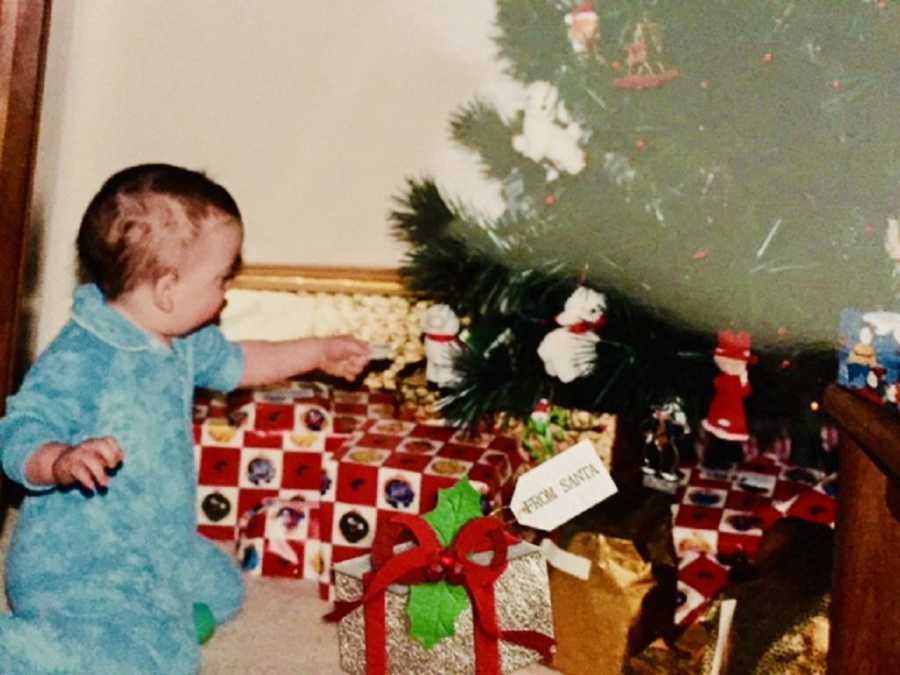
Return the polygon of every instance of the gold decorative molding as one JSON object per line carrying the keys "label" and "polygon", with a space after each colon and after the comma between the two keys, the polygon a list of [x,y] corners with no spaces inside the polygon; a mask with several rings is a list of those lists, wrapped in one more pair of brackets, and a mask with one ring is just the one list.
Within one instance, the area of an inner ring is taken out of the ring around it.
{"label": "gold decorative molding", "polygon": [[305,266],[248,264],[241,267],[230,287],[235,289],[250,290],[264,290],[290,292],[363,294],[398,296],[410,296],[414,295],[404,286],[398,269],[370,267]]}

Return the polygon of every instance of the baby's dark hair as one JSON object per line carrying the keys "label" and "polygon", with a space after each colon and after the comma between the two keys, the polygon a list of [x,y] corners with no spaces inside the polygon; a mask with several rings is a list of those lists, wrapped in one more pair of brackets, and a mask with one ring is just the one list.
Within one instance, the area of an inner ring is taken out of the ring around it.
{"label": "baby's dark hair", "polygon": [[186,249],[195,241],[203,224],[212,216],[224,216],[241,227],[241,214],[235,201],[226,189],[200,172],[166,164],[144,164],[123,169],[107,179],[89,204],[82,219],[77,239],[79,270],[82,281],[96,283],[107,298],[112,299],[133,288],[141,281],[154,280],[169,272],[176,272]]}

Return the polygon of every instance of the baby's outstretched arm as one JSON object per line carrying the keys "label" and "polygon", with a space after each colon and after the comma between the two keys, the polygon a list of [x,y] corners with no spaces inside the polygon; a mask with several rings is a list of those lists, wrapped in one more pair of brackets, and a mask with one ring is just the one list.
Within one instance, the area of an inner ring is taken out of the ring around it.
{"label": "baby's outstretched arm", "polygon": [[109,487],[110,479],[107,469],[113,469],[123,461],[124,454],[116,440],[111,436],[89,439],[77,445],[71,446],[56,442],[45,443],[29,459],[25,467],[26,478],[35,485],[55,485],[66,486],[78,483],[90,490]]}
{"label": "baby's outstretched arm", "polygon": [[362,371],[371,357],[368,343],[350,336],[336,336],[321,338],[303,338],[275,342],[259,341],[241,341],[245,358],[245,370],[240,386],[252,386],[272,383],[299,374],[318,369],[328,374],[352,380]]}

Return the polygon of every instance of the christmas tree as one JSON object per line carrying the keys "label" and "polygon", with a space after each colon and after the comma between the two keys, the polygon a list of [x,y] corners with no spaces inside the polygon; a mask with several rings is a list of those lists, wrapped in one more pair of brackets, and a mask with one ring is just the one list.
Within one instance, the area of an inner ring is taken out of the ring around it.
{"label": "christmas tree", "polygon": [[[783,0],[751,1],[612,0],[596,3],[559,0],[498,0],[496,42],[509,74],[522,83],[526,95],[517,115],[505,116],[481,100],[466,105],[452,120],[454,139],[479,153],[486,177],[501,182],[507,209],[491,221],[460,204],[446,203],[431,180],[412,181],[393,216],[397,233],[411,245],[403,271],[411,288],[451,307],[467,322],[466,348],[457,359],[461,379],[445,397],[445,415],[468,425],[499,411],[525,417],[544,396],[561,405],[614,412],[636,422],[646,418],[653,407],[679,396],[695,424],[707,413],[717,369],[712,358],[721,331],[749,332],[759,362],[748,369],[753,392],[747,402],[750,427],[762,436],[786,426],[815,434],[815,402],[836,371],[834,353],[840,309],[847,307],[878,308],[893,303],[892,263],[882,246],[887,219],[895,215],[900,166],[900,9],[886,2],[848,0],[820,3]],[[582,375],[566,382],[550,373],[537,351],[579,284],[605,294],[604,318]]]}

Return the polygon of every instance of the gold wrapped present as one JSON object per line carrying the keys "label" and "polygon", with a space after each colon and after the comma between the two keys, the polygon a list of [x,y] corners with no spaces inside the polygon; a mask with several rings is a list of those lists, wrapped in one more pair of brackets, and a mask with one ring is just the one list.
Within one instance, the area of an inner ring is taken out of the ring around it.
{"label": "gold wrapped present", "polygon": [[[696,621],[689,626],[670,643],[660,638],[656,640],[639,653],[631,657],[624,671],[624,675],[717,675],[727,672],[727,665],[731,642],[730,637],[730,623],[734,608],[734,601],[725,601],[717,600],[712,603]],[[731,608],[725,608],[730,602]]]}
{"label": "gold wrapped present", "polygon": [[818,607],[804,616],[769,647],[757,664],[754,675],[821,675],[827,671],[827,657],[830,632],[829,612],[830,597],[825,595]]}
{"label": "gold wrapped present", "polygon": [[590,560],[590,575],[586,581],[556,569],[551,569],[550,584],[557,641],[557,651],[552,665],[568,675],[617,675],[621,673],[629,655],[634,651],[638,620],[645,597],[656,585],[650,562],[645,561],[631,541],[589,532],[578,532],[566,548],[568,552]]}

